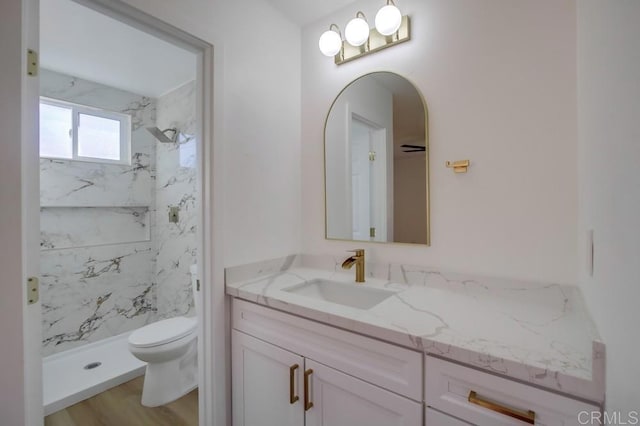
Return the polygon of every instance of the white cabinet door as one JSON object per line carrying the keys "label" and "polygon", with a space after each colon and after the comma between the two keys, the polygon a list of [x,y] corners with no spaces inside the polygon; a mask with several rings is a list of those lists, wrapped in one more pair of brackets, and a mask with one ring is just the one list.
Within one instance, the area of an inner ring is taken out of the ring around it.
{"label": "white cabinet door", "polygon": [[462,421],[455,418],[432,409],[426,406],[425,411],[425,426],[469,426],[470,424]]}
{"label": "white cabinet door", "polygon": [[233,325],[234,329],[293,352],[370,383],[417,401],[423,401],[423,354],[418,352],[342,330],[313,321],[280,312],[270,308],[234,298],[233,305]]}
{"label": "white cabinet door", "polygon": [[234,330],[232,330],[232,386],[233,426],[304,426],[304,410],[302,406],[302,374],[304,366],[304,359],[300,356]]}
{"label": "white cabinet door", "polygon": [[308,377],[308,394],[309,405],[306,412],[306,426],[422,426],[422,404],[413,401],[308,359],[305,364],[305,373]]}

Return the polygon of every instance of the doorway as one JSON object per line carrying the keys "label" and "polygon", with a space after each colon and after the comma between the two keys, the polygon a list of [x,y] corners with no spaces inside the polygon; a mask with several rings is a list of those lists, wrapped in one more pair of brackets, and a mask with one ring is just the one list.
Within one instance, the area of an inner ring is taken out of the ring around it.
{"label": "doorway", "polygon": [[349,128],[349,153],[351,161],[352,239],[360,241],[386,241],[387,235],[387,205],[388,201],[387,186],[387,150],[386,129],[352,113]]}
{"label": "doorway", "polygon": [[[53,0],[41,3],[41,142],[40,157],[41,289],[43,330],[42,347],[47,360],[61,362],[51,369],[44,368],[45,414],[71,407],[74,402],[135,382],[139,384],[145,364],[131,357],[113,364],[109,361],[130,356],[126,343],[127,335],[139,328],[166,318],[195,316],[196,299],[206,299],[208,264],[205,215],[209,208],[202,194],[207,190],[203,176],[208,172],[209,128],[204,119],[211,100],[205,88],[210,70],[211,46],[120,3],[109,9],[100,1]],[[63,389],[61,394],[52,397],[49,385],[59,382],[50,372],[61,373],[64,358],[78,370],[63,374],[70,380],[96,373],[98,380],[81,389]],[[203,312],[198,313],[198,383],[206,389],[202,364],[206,362]],[[192,276],[198,277],[201,295],[192,291]],[[124,43],[128,40],[137,48],[128,50]],[[114,365],[114,374],[104,373]]]}

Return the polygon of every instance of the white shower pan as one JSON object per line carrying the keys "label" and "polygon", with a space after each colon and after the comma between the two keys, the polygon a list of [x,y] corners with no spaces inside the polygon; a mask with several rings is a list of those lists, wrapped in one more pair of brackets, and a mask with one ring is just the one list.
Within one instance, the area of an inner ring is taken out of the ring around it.
{"label": "white shower pan", "polygon": [[133,356],[128,349],[128,336],[132,333],[129,332],[43,358],[43,392],[44,412],[45,416],[65,408],[144,374],[146,364]]}

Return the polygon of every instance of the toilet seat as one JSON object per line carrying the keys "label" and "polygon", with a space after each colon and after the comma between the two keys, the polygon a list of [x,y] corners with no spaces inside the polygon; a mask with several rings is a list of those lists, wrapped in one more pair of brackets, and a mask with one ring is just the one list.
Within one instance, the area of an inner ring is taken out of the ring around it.
{"label": "toilet seat", "polygon": [[173,342],[192,333],[197,327],[197,320],[194,318],[176,317],[156,322],[143,327],[133,332],[129,337],[129,344],[135,347],[146,348],[158,346]]}

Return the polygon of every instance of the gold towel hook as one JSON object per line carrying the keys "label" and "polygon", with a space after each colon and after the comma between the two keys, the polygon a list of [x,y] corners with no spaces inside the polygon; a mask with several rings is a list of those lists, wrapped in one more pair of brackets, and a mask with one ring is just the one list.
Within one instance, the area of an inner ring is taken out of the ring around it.
{"label": "gold towel hook", "polygon": [[454,162],[446,161],[446,167],[449,168],[453,168],[454,173],[466,173],[470,164],[470,160],[460,160]]}

